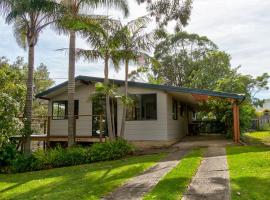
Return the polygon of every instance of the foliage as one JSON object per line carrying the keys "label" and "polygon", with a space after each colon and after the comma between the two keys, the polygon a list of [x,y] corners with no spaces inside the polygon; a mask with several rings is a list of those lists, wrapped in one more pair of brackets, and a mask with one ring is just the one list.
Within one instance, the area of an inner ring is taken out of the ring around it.
{"label": "foliage", "polygon": [[[27,70],[27,65],[22,57],[18,57],[13,63],[10,63],[8,59],[3,56],[0,60],[0,92],[6,93],[14,99],[18,104],[19,112],[17,117],[23,115],[23,111],[25,103],[26,90]],[[48,70],[47,66],[42,63],[34,70],[34,95],[47,89],[51,87],[55,82],[49,77],[50,74]],[[47,104],[43,101],[37,100],[39,99],[34,99],[33,104],[33,116],[47,116]]]}
{"label": "foliage", "polygon": [[253,199],[268,200],[269,198],[270,192],[269,188],[270,182],[269,176],[270,178],[270,151],[269,147],[255,146],[232,146],[227,148],[227,159],[229,167],[230,178],[231,194],[231,199],[238,200],[249,199]]}
{"label": "foliage", "polygon": [[136,0],[140,3],[147,2],[147,10],[150,15],[156,18],[156,21],[161,28],[167,26],[169,22],[175,22],[175,30],[178,31],[182,29],[182,27],[187,25],[190,18],[192,7],[192,0],[166,0],[168,1],[160,0],[147,0],[149,1],[143,0]]}
{"label": "foliage", "polygon": [[4,170],[3,167],[8,166],[10,166],[12,162],[16,157],[18,152],[16,148],[16,145],[11,143],[7,143],[9,144],[5,144],[1,146],[0,151],[0,173],[2,169],[3,170]]}
{"label": "foliage", "polygon": [[94,144],[90,147],[85,148],[83,147],[73,147],[65,149],[58,146],[56,148],[48,149],[47,151],[39,150],[30,155],[21,153],[16,155],[16,157],[12,160],[11,165],[11,171],[15,172],[19,172],[32,171],[46,169],[61,167],[66,166],[70,166],[108,160],[114,160],[122,158],[133,152],[133,146],[126,141],[121,139],[119,139],[111,142],[99,143]]}
{"label": "foliage", "polygon": [[[65,199],[69,200],[74,199],[84,199],[99,200],[129,179],[138,175],[158,162],[166,154],[153,154],[155,155],[150,155],[131,157],[119,160],[102,162],[76,166],[53,169],[27,173],[2,175],[0,174],[1,199],[26,199],[30,200],[39,199]],[[15,185],[17,187],[11,187]]]}
{"label": "foliage", "polygon": [[90,159],[91,157],[91,162],[102,161],[109,160],[113,160],[121,158],[128,154],[130,154],[133,150],[133,146],[132,146],[126,141],[122,139],[118,139],[118,140],[111,142],[101,143],[97,143],[93,145],[90,149],[89,154]]}
{"label": "foliage", "polygon": [[[206,71],[210,68],[211,70],[216,69],[212,65],[214,64],[220,66],[216,63],[224,63],[228,62],[222,60],[226,58],[226,55],[219,55],[223,53],[218,51],[217,50],[217,46],[210,40],[206,37],[203,37],[196,34],[192,34],[185,32],[180,32],[173,34],[168,34],[155,46],[154,57],[156,59],[151,59],[149,63],[150,69],[145,66],[142,70],[140,67],[138,73],[132,71],[133,75],[139,74],[139,75],[147,73],[152,79],[154,78],[157,80],[163,80],[163,84],[183,87],[183,86],[187,87],[192,85],[191,83],[195,78],[197,81],[196,76],[201,75],[201,71],[204,70]],[[220,70],[220,67],[214,71],[216,72],[223,73],[224,69]],[[203,68],[208,65],[211,61],[211,68],[207,67],[207,70]],[[223,59],[220,61],[218,60]]]}
{"label": "foliage", "polygon": [[181,160],[179,164],[161,179],[157,185],[144,197],[144,200],[158,199],[159,200],[174,200],[181,199],[182,196],[191,180],[200,164],[200,162],[202,159],[202,150],[193,150],[182,159]]}
{"label": "foliage", "polygon": [[18,118],[19,110],[19,103],[7,94],[1,92],[0,95],[0,149],[4,146],[10,142],[10,137],[14,135],[18,135],[19,134],[22,127],[22,123],[20,122]]}
{"label": "foliage", "polygon": [[0,60],[0,93],[5,93],[7,94],[19,104],[17,104],[19,112],[23,112],[25,97],[26,93],[26,89],[24,77],[25,77],[24,72],[25,71],[22,71],[20,67],[21,67],[20,63],[21,59],[19,57],[15,63],[11,64],[9,62],[6,57],[1,57]]}

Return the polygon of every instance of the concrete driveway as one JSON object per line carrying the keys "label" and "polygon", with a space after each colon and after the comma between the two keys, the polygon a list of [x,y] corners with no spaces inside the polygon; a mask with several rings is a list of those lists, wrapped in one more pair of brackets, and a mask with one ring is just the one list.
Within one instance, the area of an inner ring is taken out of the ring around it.
{"label": "concrete driveway", "polygon": [[226,139],[224,135],[219,135],[215,134],[217,135],[212,135],[194,136],[187,136],[185,137],[179,142],[172,146],[175,148],[182,149],[192,149],[198,147],[224,147],[230,145],[235,145],[235,143],[231,140],[233,139]]}

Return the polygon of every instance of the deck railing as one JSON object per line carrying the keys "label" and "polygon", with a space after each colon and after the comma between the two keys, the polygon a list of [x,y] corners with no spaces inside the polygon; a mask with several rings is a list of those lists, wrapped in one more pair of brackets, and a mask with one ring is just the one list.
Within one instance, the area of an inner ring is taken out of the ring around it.
{"label": "deck railing", "polygon": [[[54,120],[68,120],[68,118],[66,116],[62,119],[54,119],[54,116],[33,116],[32,119],[31,128],[33,132],[33,135],[46,135],[47,139],[47,141],[48,143],[51,136],[51,121]],[[92,123],[92,120],[93,116],[94,117],[98,119],[99,126],[98,124],[99,130],[96,132],[99,132],[99,138],[100,142],[102,142],[104,137],[105,123],[105,119],[104,115],[74,115],[75,119],[74,120],[74,126],[75,132],[76,134],[77,125],[76,121],[80,119],[83,117],[89,117],[89,123]],[[24,118],[20,117],[21,120],[24,120],[22,119]],[[92,124],[92,128],[93,128],[93,124]],[[89,130],[89,132],[91,131],[93,130]]]}

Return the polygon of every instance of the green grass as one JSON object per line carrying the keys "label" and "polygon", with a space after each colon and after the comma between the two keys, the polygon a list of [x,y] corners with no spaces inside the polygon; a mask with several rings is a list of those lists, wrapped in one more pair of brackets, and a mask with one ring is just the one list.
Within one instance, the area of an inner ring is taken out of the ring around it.
{"label": "green grass", "polygon": [[227,156],[229,167],[231,183],[232,193],[232,200],[270,200],[270,148],[265,146],[236,146],[234,147],[227,147]]}
{"label": "green grass", "polygon": [[120,185],[128,179],[140,173],[153,165],[162,158],[166,154],[157,154],[155,155],[150,155],[126,158],[121,160],[104,162],[68,167],[26,173],[5,175],[0,175],[0,199],[25,199],[29,200],[34,199],[64,200],[83,199],[100,199],[100,197],[111,191],[115,188]]}
{"label": "green grass", "polygon": [[248,143],[257,144],[261,144],[261,143],[265,144],[270,145],[270,131],[260,131],[258,132],[253,132],[245,133],[244,136],[244,140],[248,142]]}
{"label": "green grass", "polygon": [[193,151],[183,158],[181,162],[173,169],[155,186],[153,190],[144,197],[144,200],[150,200],[154,199],[161,200],[172,200],[181,199],[182,196],[195,173],[200,164],[200,162],[202,158],[202,150],[193,150]]}

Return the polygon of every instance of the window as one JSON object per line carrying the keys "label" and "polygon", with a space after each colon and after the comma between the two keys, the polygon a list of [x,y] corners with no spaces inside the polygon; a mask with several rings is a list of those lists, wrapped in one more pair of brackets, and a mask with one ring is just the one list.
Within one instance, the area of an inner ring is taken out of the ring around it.
{"label": "window", "polygon": [[[52,107],[52,119],[56,120],[67,119],[68,113],[68,101],[54,101]],[[76,119],[78,119],[79,107],[79,102],[80,101],[76,100],[74,102],[74,114],[76,117]]]}
{"label": "window", "polygon": [[172,112],[173,120],[178,120],[178,104],[177,100],[173,99],[172,100]]}
{"label": "window", "polygon": [[130,95],[134,102],[133,106],[128,108],[127,111],[127,120],[157,120],[157,95],[155,94],[137,94],[133,95]]}

